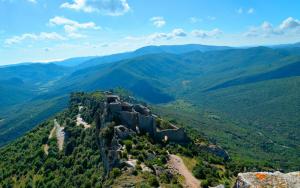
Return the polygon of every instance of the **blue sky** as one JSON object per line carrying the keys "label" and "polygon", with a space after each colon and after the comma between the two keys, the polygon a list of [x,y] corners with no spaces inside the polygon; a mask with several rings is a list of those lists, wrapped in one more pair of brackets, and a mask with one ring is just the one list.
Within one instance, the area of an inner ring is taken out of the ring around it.
{"label": "blue sky", "polygon": [[181,44],[194,43],[213,45],[245,46],[290,43],[300,42],[300,0],[239,0],[116,0],[0,0],[0,65],[24,62],[43,62],[79,56],[86,56],[103,55],[133,50],[140,47],[148,45]]}

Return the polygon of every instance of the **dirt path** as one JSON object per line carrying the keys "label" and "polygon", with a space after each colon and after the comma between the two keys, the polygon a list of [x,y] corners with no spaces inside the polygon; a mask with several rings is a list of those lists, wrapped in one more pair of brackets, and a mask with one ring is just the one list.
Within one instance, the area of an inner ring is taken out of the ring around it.
{"label": "dirt path", "polygon": [[58,144],[58,147],[60,151],[62,151],[64,142],[65,135],[64,131],[64,127],[61,127],[58,123],[56,119],[54,119],[54,125],[56,128],[56,136]]}
{"label": "dirt path", "polygon": [[200,181],[193,176],[193,175],[188,169],[185,165],[182,159],[179,157],[175,155],[169,155],[170,160],[169,161],[169,166],[173,169],[175,170],[181,175],[185,178],[185,183],[184,187],[191,188],[199,188],[200,186]]}
{"label": "dirt path", "polygon": [[92,126],[90,125],[83,120],[81,116],[81,114],[78,114],[76,118],[77,123],[76,121],[77,126],[83,125],[85,129],[89,128]]}
{"label": "dirt path", "polygon": [[[50,132],[49,136],[48,138],[50,139],[54,137],[55,136],[56,136],[58,147],[59,150],[62,151],[64,142],[65,135],[64,131],[64,127],[61,127],[58,123],[56,119],[54,119],[54,125],[51,131]],[[50,145],[47,144],[43,145],[45,154],[48,155],[49,146]]]}
{"label": "dirt path", "polygon": [[44,151],[47,156],[48,154],[49,146],[50,145],[46,144],[44,146]]}
{"label": "dirt path", "polygon": [[56,128],[56,126],[54,126],[51,131],[48,138],[51,139],[54,135]]}

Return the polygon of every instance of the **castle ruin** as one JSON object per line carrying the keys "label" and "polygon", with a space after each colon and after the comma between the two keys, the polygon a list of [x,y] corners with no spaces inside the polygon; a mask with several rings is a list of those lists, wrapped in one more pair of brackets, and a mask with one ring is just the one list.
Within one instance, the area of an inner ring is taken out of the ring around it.
{"label": "castle ruin", "polygon": [[117,117],[122,125],[126,126],[128,128],[137,132],[144,133],[148,133],[154,140],[159,141],[165,141],[172,142],[183,143],[188,141],[187,136],[183,129],[179,128],[169,122],[168,128],[164,129],[160,128],[157,123],[159,118],[154,114],[151,113],[150,109],[140,104],[136,104],[134,105],[130,103],[122,101],[119,96],[115,95],[107,95],[108,113],[113,117]]}

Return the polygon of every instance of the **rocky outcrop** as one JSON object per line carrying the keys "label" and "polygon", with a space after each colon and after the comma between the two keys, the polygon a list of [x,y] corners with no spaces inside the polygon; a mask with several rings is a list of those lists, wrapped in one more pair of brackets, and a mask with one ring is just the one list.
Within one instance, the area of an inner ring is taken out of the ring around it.
{"label": "rocky outcrop", "polygon": [[274,188],[299,188],[300,186],[300,172],[294,172],[283,174],[285,173],[277,172],[272,173],[270,172],[251,172],[247,173],[239,173],[236,181],[235,188],[269,188],[267,187]]}
{"label": "rocky outcrop", "polygon": [[224,159],[225,160],[226,160],[230,159],[229,155],[226,150],[225,150],[219,146],[211,144],[212,145],[207,145],[203,144],[205,145],[199,145],[200,149],[213,154]]}
{"label": "rocky outcrop", "polygon": [[[183,129],[179,128],[174,125],[170,126],[166,129],[158,129],[157,122],[158,117],[150,112],[152,111],[145,106],[140,104],[133,104],[122,100],[119,96],[106,93],[105,92],[102,99],[95,102],[96,104],[93,109],[89,109],[92,103],[84,100],[81,103],[79,107],[88,109],[94,113],[94,116],[97,133],[99,135],[98,142],[99,147],[106,174],[107,176],[112,168],[122,166],[124,162],[122,158],[124,150],[121,144],[122,140],[126,139],[134,134],[138,133],[148,134],[154,140],[158,142],[165,140],[165,141],[181,143],[189,140]],[[81,116],[77,115],[76,120],[83,125]],[[151,171],[144,167],[143,171]],[[141,166],[143,168],[142,163]]]}
{"label": "rocky outcrop", "polygon": [[114,129],[114,133],[117,138],[122,140],[125,139],[126,139],[131,136],[135,134],[133,131],[122,125],[118,125],[120,126],[115,126]]}

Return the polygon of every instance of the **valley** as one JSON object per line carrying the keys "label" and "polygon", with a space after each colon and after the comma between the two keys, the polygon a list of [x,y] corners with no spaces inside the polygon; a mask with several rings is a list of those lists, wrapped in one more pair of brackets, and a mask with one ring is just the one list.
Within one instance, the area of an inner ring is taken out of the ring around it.
{"label": "valley", "polygon": [[[68,107],[70,93],[80,91],[113,90],[133,96],[138,100],[148,102],[151,109],[156,113],[177,124],[193,136],[198,134],[210,142],[219,145],[227,151],[234,162],[235,174],[244,170],[253,171],[262,170],[298,171],[300,162],[299,117],[300,110],[299,106],[300,100],[299,90],[300,80],[298,48],[281,48],[257,47],[241,49],[229,48],[222,49],[211,47],[207,50],[201,50],[201,44],[198,48],[187,46],[154,46],[147,48],[143,48],[127,54],[120,54],[104,57],[93,57],[67,61],[44,64],[33,64],[10,66],[0,68],[0,83],[2,104],[0,108],[0,132],[0,144],[4,149],[14,140],[30,133],[39,124],[52,117]],[[82,113],[76,117],[76,124],[84,126],[87,132],[93,126]],[[42,150],[50,155],[53,148],[49,142]],[[63,150],[62,143],[59,149]]]}

